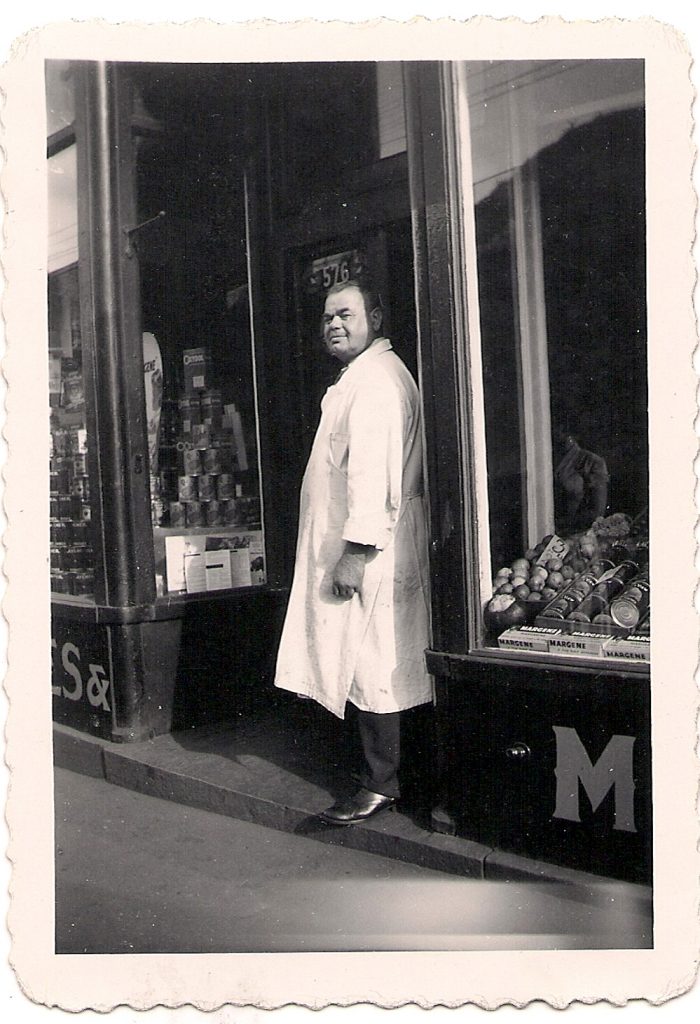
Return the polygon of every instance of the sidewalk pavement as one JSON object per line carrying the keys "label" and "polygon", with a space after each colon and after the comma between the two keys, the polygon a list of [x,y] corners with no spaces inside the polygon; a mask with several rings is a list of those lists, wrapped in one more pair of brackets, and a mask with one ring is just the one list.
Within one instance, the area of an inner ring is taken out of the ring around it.
{"label": "sidewalk pavement", "polygon": [[[348,788],[332,757],[319,756],[319,746],[330,745],[335,737],[319,735],[317,727],[304,730],[304,715],[296,715],[293,727],[282,727],[271,718],[247,719],[230,724],[163,735],[148,741],[120,744],[95,738],[60,724],[54,724],[54,764],[142,793],[286,832],[467,878],[504,881],[531,880],[552,881],[582,892],[586,899],[609,879],[512,854],[466,839],[430,831],[404,813],[392,808],[360,824],[338,828],[325,824],[316,816]],[[617,881],[640,906],[650,904],[651,894],[647,887]]]}
{"label": "sidewalk pavement", "polygon": [[[603,881],[585,898],[572,886],[526,881],[493,881],[464,877],[334,845],[149,796],[60,768],[55,771],[55,951],[66,954],[327,952],[449,950],[638,949],[652,946],[652,920],[649,908],[630,898],[621,882]],[[288,997],[294,1000],[294,971],[288,971]]]}

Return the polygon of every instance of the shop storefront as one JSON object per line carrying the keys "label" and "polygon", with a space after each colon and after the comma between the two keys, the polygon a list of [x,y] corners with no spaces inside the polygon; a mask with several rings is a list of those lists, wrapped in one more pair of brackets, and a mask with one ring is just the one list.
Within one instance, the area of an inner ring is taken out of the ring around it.
{"label": "shop storefront", "polygon": [[433,827],[531,857],[636,881],[650,881],[651,803],[645,255],[644,65],[640,60],[394,64],[176,65],[47,62],[49,194],[49,353],[51,372],[51,562],[55,719],[109,740],[128,741],[248,715],[274,702],[271,673],[293,565],[298,489],[324,390],[338,371],[317,340],[323,293],[333,283],[369,274],[383,296],[387,334],[420,383],[424,407],[431,528],[433,643],[426,655],[437,686],[424,776]]}

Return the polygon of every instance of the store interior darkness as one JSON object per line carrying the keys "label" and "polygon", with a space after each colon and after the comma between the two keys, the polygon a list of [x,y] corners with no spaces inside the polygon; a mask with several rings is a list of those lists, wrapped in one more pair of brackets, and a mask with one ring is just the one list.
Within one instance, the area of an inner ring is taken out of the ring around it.
{"label": "store interior darkness", "polygon": [[[571,434],[581,447],[605,458],[609,474],[608,513],[624,512],[634,517],[645,512],[648,489],[644,139],[644,111],[633,109],[603,115],[569,130],[560,140],[541,151],[534,160],[539,189],[554,466],[557,460],[557,437]],[[494,567],[507,563],[526,547],[522,452],[524,442],[517,399],[519,391],[519,346],[511,181],[503,181],[476,209],[480,305],[489,478],[491,550]],[[583,528],[591,522],[568,523],[555,480],[555,519],[557,532]]]}

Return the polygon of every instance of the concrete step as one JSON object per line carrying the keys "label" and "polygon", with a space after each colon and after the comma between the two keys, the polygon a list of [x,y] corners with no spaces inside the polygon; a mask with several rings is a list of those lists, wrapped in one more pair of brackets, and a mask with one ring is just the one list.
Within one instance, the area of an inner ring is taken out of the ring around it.
{"label": "concrete step", "polygon": [[141,743],[117,744],[88,736],[59,723],[54,726],[54,759],[56,764],[136,791],[321,841],[471,878],[484,878],[484,861],[493,849],[474,842],[429,831],[395,808],[364,822],[344,828],[325,824],[316,816],[339,796],[343,785],[319,772],[320,779],[309,778],[287,753],[285,758],[270,739],[263,736],[264,725],[237,724],[229,728],[169,734]]}

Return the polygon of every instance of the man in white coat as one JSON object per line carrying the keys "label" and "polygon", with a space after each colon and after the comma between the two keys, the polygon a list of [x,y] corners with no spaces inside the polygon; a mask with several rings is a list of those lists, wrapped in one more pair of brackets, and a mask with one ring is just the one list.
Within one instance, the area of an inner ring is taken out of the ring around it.
{"label": "man in white coat", "polygon": [[429,607],[427,537],[422,481],[423,455],[420,404],[416,385],[409,371],[381,333],[382,313],[377,294],[361,282],[349,281],[329,289],[322,322],[325,347],[344,365],[339,378],[323,397],[321,418],[302,484],[295,572],[277,661],[276,686],[315,700],[342,720],[348,703],[354,705],[366,765],[358,792],[322,813],[325,822],[341,825],[361,821],[395,803],[399,796],[400,712],[433,700],[433,681],[426,671],[424,652],[429,643]]}

